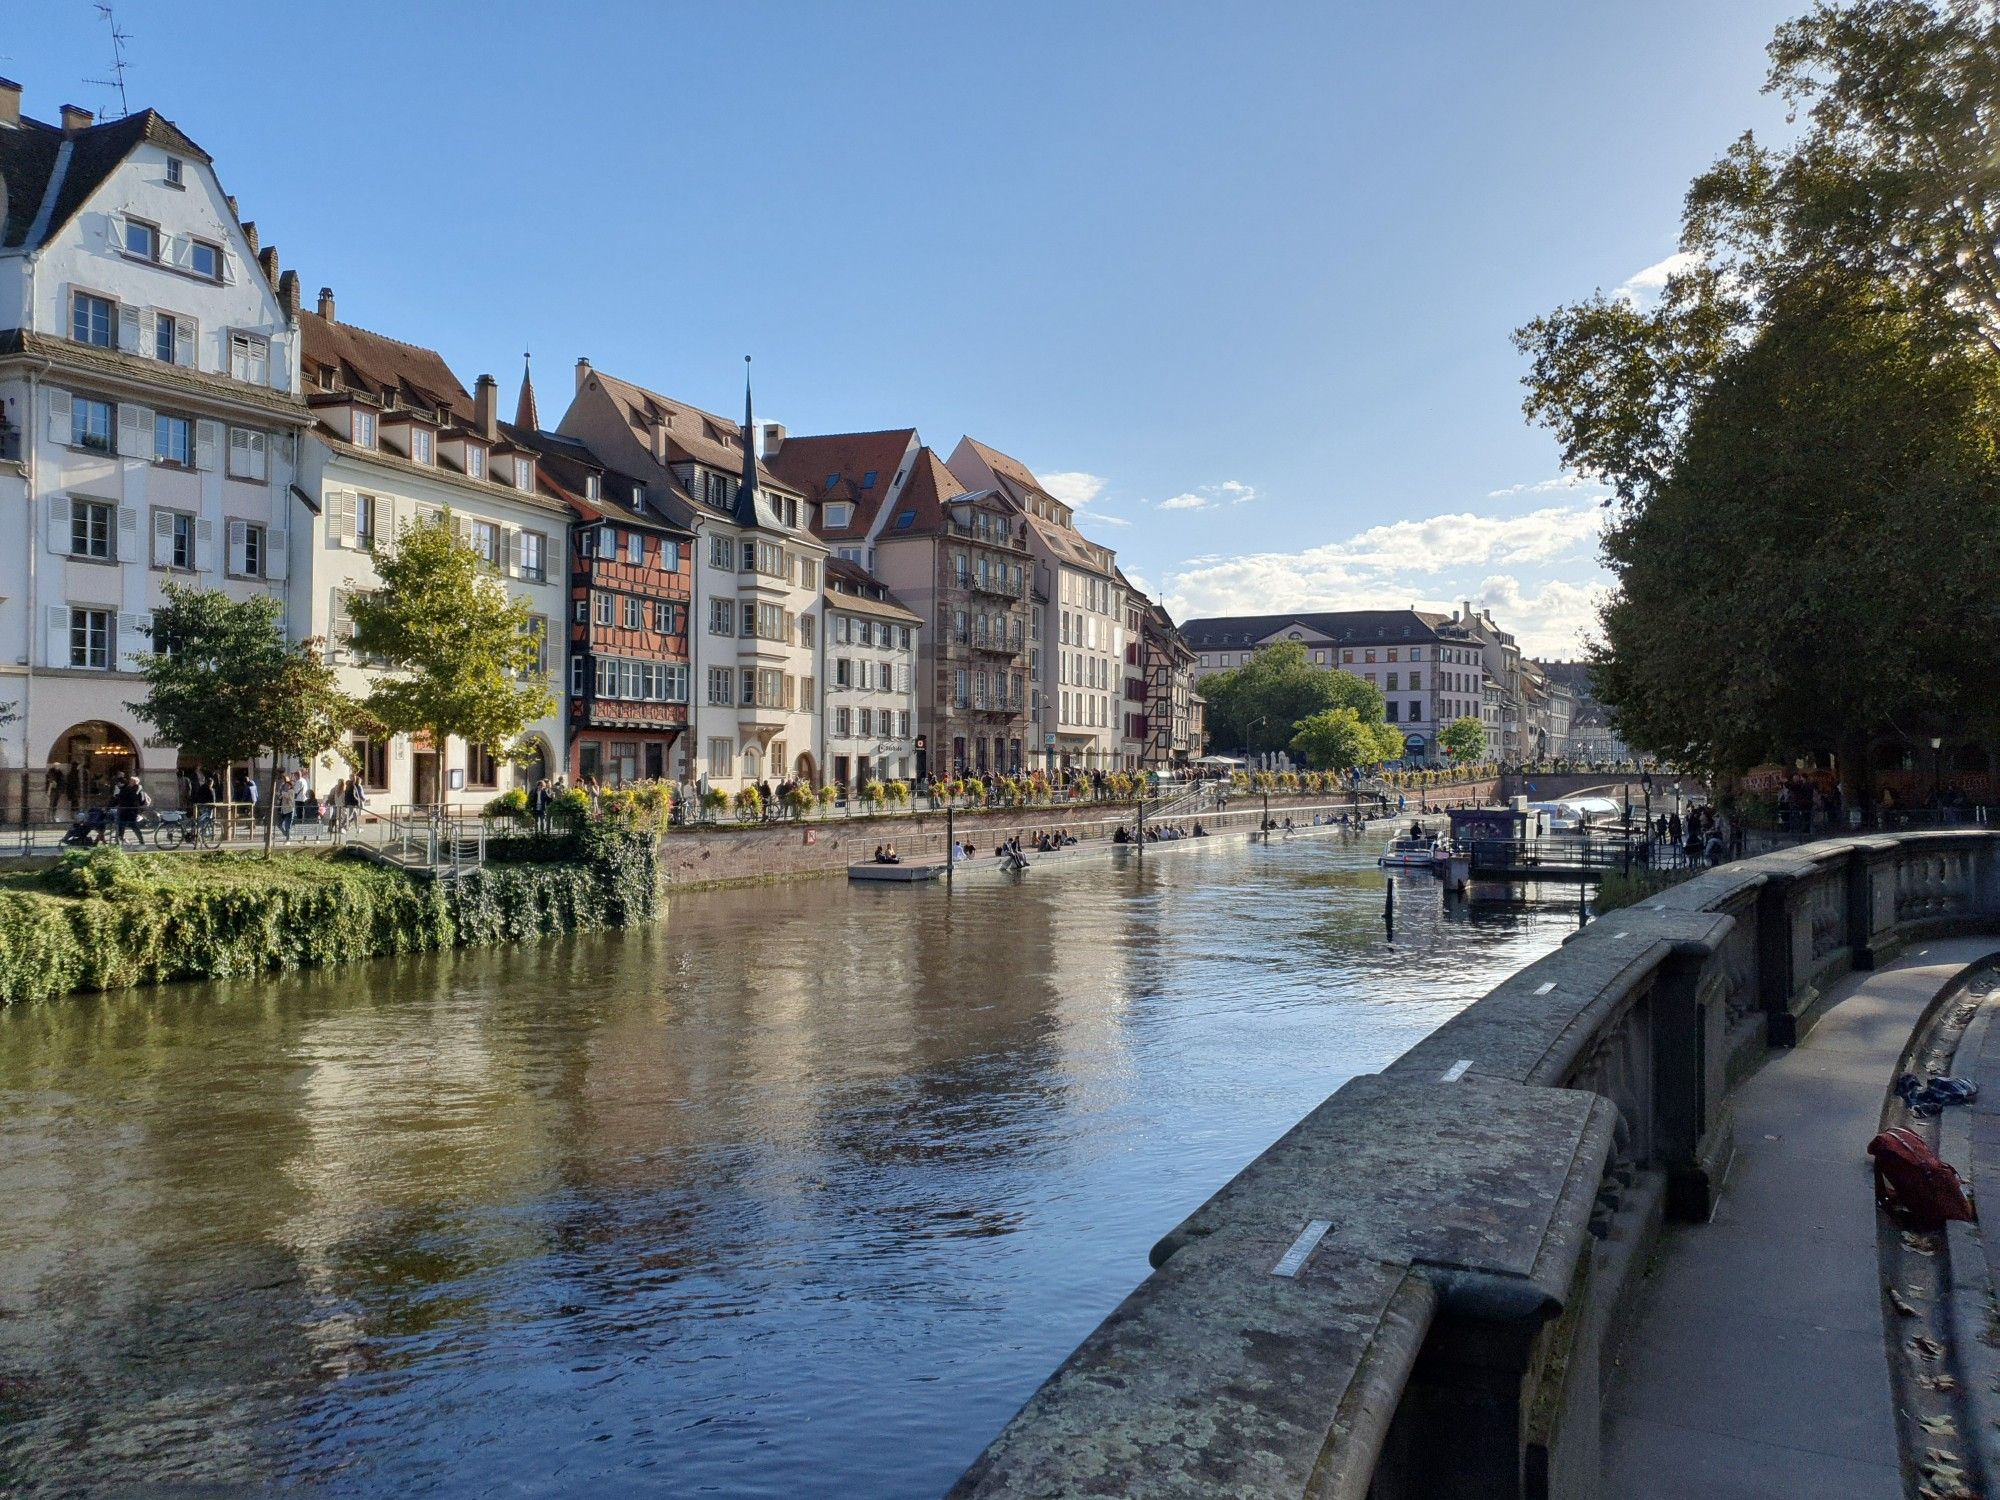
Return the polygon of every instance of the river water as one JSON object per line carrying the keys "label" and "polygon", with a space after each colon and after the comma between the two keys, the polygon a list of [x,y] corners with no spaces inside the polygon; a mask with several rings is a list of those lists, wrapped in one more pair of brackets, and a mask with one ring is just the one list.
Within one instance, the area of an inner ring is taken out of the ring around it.
{"label": "river water", "polygon": [[337,1495],[936,1495],[1067,1353],[1143,1277],[1150,1244],[1345,1078],[1377,1067],[1574,928],[1570,906],[1446,912],[1430,879],[1401,878],[1394,943],[1385,940],[1375,846],[1307,836],[1265,847],[1218,839],[962,881],[956,891],[817,882],[679,897],[658,929],[286,978],[74,999],[0,1011],[0,1492],[235,1492],[296,1486]]}

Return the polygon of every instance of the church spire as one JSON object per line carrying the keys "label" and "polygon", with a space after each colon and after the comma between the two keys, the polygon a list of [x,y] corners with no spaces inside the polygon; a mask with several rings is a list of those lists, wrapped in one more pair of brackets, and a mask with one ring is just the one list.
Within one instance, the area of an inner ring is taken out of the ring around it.
{"label": "church spire", "polygon": [[531,354],[524,352],[524,365],[514,424],[531,432],[540,430],[538,408],[530,370]]}
{"label": "church spire", "polygon": [[754,413],[751,388],[750,371],[751,357],[746,354],[745,414],[741,437],[743,450],[741,482],[734,500],[732,518],[737,525],[754,528],[759,525],[757,462]]}

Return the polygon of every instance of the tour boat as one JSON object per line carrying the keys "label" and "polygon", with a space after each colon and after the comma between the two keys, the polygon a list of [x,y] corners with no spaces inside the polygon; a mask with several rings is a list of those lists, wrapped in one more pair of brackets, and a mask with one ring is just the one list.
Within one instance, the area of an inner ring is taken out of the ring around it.
{"label": "tour boat", "polygon": [[1405,835],[1393,839],[1378,860],[1378,866],[1393,868],[1432,869],[1446,861],[1449,856],[1448,846],[1440,839],[1427,835],[1413,837]]}

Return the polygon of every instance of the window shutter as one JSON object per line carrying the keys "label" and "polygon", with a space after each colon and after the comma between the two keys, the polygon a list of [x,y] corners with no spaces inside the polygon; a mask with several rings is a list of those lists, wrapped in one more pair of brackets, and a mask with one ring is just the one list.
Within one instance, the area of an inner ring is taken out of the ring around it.
{"label": "window shutter", "polygon": [[234,576],[243,576],[247,571],[247,522],[233,519],[227,522],[227,572]]}
{"label": "window shutter", "polygon": [[509,576],[518,577],[522,575],[524,545],[522,532],[518,529],[510,529],[507,538],[508,557],[507,562]]}
{"label": "window shutter", "polygon": [[61,445],[69,445],[73,439],[72,395],[66,390],[51,388],[48,393],[49,401],[49,441]]}
{"label": "window shutter", "polygon": [[228,251],[220,251],[218,255],[221,272],[221,279],[225,285],[233,285],[237,282],[236,257]]}
{"label": "window shutter", "polygon": [[52,554],[65,557],[69,554],[72,540],[72,526],[71,503],[67,497],[51,497],[48,524],[48,547]]}
{"label": "window shutter", "polygon": [[154,456],[154,447],[151,414],[146,408],[132,403],[120,403],[117,409],[117,452],[122,456],[139,459],[149,459]]}
{"label": "window shutter", "polygon": [[287,393],[291,388],[287,340],[273,337],[268,346],[267,368],[269,383],[273,389]]}
{"label": "window shutter", "polygon": [[150,628],[151,615],[120,613],[117,618],[114,662],[119,670],[136,673],[144,656],[150,655],[150,642],[141,627]]}
{"label": "window shutter", "polygon": [[196,424],[196,467],[201,470],[214,470],[218,465],[221,432],[220,423],[203,419]]}
{"label": "window shutter", "polygon": [[45,651],[47,665],[51,667],[65,667],[69,665],[69,609],[61,606],[50,606],[47,612],[47,625]]}
{"label": "window shutter", "polygon": [[458,539],[463,544],[469,546],[472,541],[472,522],[470,518],[463,515],[454,517]]}
{"label": "window shutter", "polygon": [[334,545],[347,548],[355,548],[357,540],[358,495],[352,491],[337,491],[332,498],[333,502],[329,512],[329,539]]}
{"label": "window shutter", "polygon": [[199,571],[210,572],[214,570],[213,549],[213,532],[212,523],[204,518],[196,521],[196,566]]}
{"label": "window shutter", "polygon": [[265,578],[274,581],[283,581],[287,576],[287,555],[288,533],[282,529],[270,528],[265,533]]}
{"label": "window shutter", "polygon": [[347,591],[335,587],[331,592],[329,645],[336,652],[345,651],[351,638],[352,626]]}
{"label": "window shutter", "polygon": [[105,228],[106,246],[115,254],[123,255],[124,251],[125,235],[125,222],[123,214],[107,213],[104,220]]}
{"label": "window shutter", "polygon": [[120,506],[117,513],[117,532],[115,557],[120,561],[136,561],[140,555],[138,540],[138,516],[135,508]]}
{"label": "window shutter", "polygon": [[196,362],[195,353],[196,331],[192,320],[183,316],[176,318],[174,355],[175,363],[184,367],[193,368]]}
{"label": "window shutter", "polygon": [[397,532],[399,504],[396,498],[388,495],[378,495],[375,501],[375,538],[378,545],[395,540]]}
{"label": "window shutter", "polygon": [[141,309],[121,303],[116,310],[116,346],[121,353],[138,354],[141,350]]}
{"label": "window shutter", "polygon": [[153,513],[152,563],[156,567],[166,567],[171,566],[174,528],[172,512],[156,509]]}
{"label": "window shutter", "polygon": [[192,237],[187,235],[176,235],[167,238],[163,248],[163,255],[173,265],[183,270],[192,269]]}

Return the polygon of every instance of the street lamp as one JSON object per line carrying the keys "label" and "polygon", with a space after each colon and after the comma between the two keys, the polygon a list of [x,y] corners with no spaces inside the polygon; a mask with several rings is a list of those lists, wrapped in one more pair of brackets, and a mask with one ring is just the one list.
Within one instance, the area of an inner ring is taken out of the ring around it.
{"label": "street lamp", "polygon": [[1930,745],[1933,751],[1934,763],[1934,779],[1933,804],[1938,810],[1942,822],[1941,771],[1941,756],[1942,736],[1933,735],[1930,739]]}

